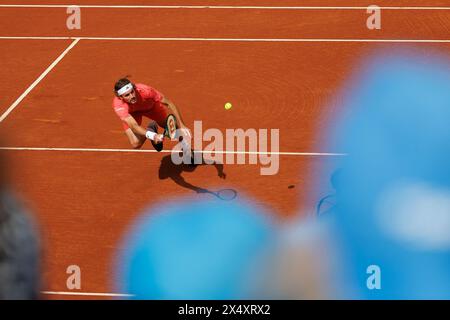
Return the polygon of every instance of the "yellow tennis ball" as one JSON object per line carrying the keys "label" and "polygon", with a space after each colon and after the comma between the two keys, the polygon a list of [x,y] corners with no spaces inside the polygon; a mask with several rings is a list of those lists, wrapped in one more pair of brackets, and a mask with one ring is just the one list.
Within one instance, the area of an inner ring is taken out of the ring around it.
{"label": "yellow tennis ball", "polygon": [[225,109],[228,110],[232,108],[232,104],[228,102],[225,104]]}

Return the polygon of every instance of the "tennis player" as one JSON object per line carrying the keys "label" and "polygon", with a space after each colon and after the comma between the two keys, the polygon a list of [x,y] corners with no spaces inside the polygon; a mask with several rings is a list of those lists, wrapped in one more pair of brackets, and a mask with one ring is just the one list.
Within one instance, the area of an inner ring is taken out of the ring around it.
{"label": "tennis player", "polygon": [[[114,90],[115,96],[113,100],[113,109],[122,122],[125,133],[132,147],[136,149],[140,149],[147,139],[150,140],[153,146],[159,153],[163,148],[163,142],[164,138],[163,134],[158,134],[158,126],[164,130],[166,123],[166,119],[169,114],[174,114],[177,119],[177,123],[182,135],[189,138],[188,140],[191,141],[190,133],[188,129],[185,125],[178,109],[173,103],[159,92],[153,88],[144,84],[134,84],[127,78],[122,78],[115,83]],[[142,127],[142,116],[151,119],[146,128]]]}

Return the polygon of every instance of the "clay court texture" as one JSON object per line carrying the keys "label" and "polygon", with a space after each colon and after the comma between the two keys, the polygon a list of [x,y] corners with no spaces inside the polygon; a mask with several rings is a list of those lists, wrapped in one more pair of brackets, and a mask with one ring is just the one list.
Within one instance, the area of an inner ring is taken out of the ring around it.
{"label": "clay court texture", "polygon": [[[237,197],[246,198],[278,215],[282,220],[314,211],[316,199],[311,196],[310,182],[320,164],[332,164],[337,158],[345,156],[346,150],[328,150],[318,141],[332,119],[340,113],[339,95],[345,88],[346,80],[364,57],[379,49],[415,47],[418,51],[431,49],[450,54],[450,8],[447,1],[418,1],[377,1],[382,17],[382,29],[369,30],[366,25],[370,1],[341,1],[319,0],[295,1],[241,0],[219,1],[120,1],[74,1],[69,4],[80,5],[81,29],[67,29],[67,2],[47,0],[44,6],[25,0],[19,4],[0,4],[0,58],[2,62],[0,93],[0,128],[5,151],[12,165],[11,172],[15,188],[37,215],[45,247],[44,275],[46,298],[108,298],[120,293],[114,292],[113,260],[120,240],[129,223],[145,208],[154,203],[182,197],[205,199],[214,195],[194,190],[198,188],[215,191],[230,188],[237,191]],[[167,160],[175,143],[166,143],[163,152],[157,153],[148,142],[139,150],[131,149],[111,105],[114,81],[126,75],[131,75],[131,80],[150,85],[160,91],[179,107],[188,126],[194,128],[194,121],[201,121],[202,130],[214,129],[226,136],[226,129],[267,130],[267,150],[234,149],[222,159],[226,179],[219,177],[217,166],[176,167]],[[82,272],[82,288],[74,291],[67,290],[67,267],[78,265]],[[262,161],[251,162],[251,157],[279,157],[276,174],[261,174]],[[278,148],[271,149],[271,130],[278,130]],[[226,101],[234,105],[229,111],[224,108]],[[243,163],[236,163],[242,154],[246,157]],[[225,160],[233,156],[234,164]]]}

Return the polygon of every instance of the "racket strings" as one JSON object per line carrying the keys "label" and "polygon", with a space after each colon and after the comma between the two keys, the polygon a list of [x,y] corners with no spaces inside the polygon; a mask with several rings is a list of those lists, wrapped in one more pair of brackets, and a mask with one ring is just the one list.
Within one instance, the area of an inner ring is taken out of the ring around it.
{"label": "racket strings", "polygon": [[237,192],[233,189],[221,189],[223,190],[219,190],[217,193],[218,198],[222,199],[227,201],[232,200],[237,197]]}

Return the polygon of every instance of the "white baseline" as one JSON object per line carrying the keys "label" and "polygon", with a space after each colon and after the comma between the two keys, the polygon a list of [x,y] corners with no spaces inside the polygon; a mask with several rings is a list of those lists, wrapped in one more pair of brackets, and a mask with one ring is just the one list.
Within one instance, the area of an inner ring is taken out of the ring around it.
{"label": "white baseline", "polygon": [[42,294],[51,295],[63,295],[92,296],[96,296],[101,297],[99,296],[106,297],[131,297],[135,296],[131,294],[111,293],[103,293],[85,292],[81,292],[61,291],[41,291]]}
{"label": "white baseline", "polygon": [[301,42],[318,42],[341,43],[450,43],[450,39],[369,39],[321,38],[205,38],[191,37],[193,38],[185,37],[75,37],[53,36],[0,36],[0,40],[83,40],[106,41],[200,41],[223,42]]}
{"label": "white baseline", "polygon": [[[80,8],[91,8],[114,9],[224,9],[222,10],[231,9],[256,10],[367,10],[368,6],[231,6],[209,5],[131,5],[107,5],[59,4],[47,5],[49,4],[38,4],[34,5],[28,4],[1,4],[0,8],[66,8],[72,6],[76,6]],[[438,6],[381,6],[380,9],[385,10],[450,10],[450,7]]]}

